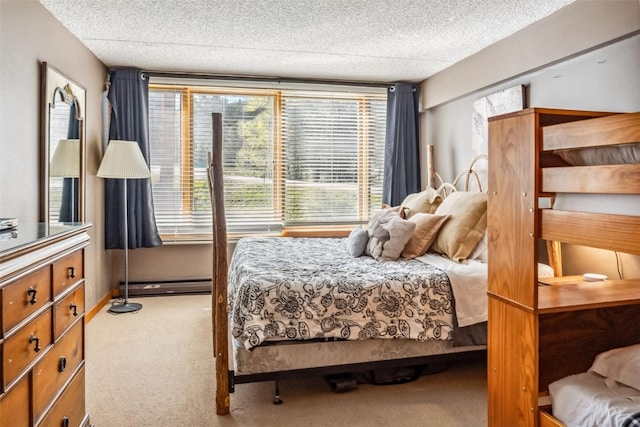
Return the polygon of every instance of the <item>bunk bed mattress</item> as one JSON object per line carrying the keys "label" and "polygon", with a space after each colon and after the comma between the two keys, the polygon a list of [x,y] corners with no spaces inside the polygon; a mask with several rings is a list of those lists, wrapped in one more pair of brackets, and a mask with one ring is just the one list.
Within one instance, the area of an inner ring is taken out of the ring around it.
{"label": "bunk bed mattress", "polygon": [[[605,378],[590,372],[567,376],[549,385],[549,392],[551,399],[554,417],[564,423],[567,427],[588,426],[610,427],[631,426],[640,425],[640,392],[636,391],[635,397],[617,391],[607,386]],[[628,391],[634,389],[627,387]]]}
{"label": "bunk bed mattress", "polygon": [[362,340],[367,339],[405,339],[421,341],[438,340],[449,340],[453,337],[454,303],[450,283],[446,272],[417,260],[378,261],[368,256],[352,258],[347,251],[345,238],[289,238],[285,237],[257,238],[252,237],[239,240],[230,263],[228,280],[230,326],[234,346],[250,350],[268,341],[306,341],[316,339]]}

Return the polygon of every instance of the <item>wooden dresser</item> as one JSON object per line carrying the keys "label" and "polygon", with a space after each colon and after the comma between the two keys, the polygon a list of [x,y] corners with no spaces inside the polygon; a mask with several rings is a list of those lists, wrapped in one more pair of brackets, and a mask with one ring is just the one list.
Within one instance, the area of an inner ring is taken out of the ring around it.
{"label": "wooden dresser", "polygon": [[84,249],[89,243],[88,224],[56,225],[35,223],[18,225],[16,237],[2,232],[0,243],[0,351],[2,358],[0,377],[0,427],[45,426],[68,427],[86,426],[90,423],[85,408],[84,335]]}

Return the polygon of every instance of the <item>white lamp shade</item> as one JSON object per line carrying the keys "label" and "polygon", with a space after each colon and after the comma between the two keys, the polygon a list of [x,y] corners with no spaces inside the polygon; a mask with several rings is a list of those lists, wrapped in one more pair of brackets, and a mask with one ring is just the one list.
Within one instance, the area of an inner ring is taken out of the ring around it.
{"label": "white lamp shade", "polygon": [[105,178],[146,178],[150,177],[150,172],[137,141],[111,140],[108,145],[102,161],[98,170],[97,176]]}
{"label": "white lamp shade", "polygon": [[80,166],[79,139],[63,139],[58,142],[50,163],[49,175],[53,177],[63,177],[72,178],[79,177],[80,173]]}

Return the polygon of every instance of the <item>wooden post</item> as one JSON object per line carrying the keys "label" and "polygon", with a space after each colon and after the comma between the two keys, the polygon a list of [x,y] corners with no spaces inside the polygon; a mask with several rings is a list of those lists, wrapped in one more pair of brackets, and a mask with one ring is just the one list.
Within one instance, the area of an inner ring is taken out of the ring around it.
{"label": "wooden post", "polygon": [[432,188],[436,188],[436,176],[434,164],[434,144],[428,144],[427,147],[426,159],[427,161],[427,186]]}
{"label": "wooden post", "polygon": [[555,277],[562,277],[563,275],[562,257],[561,248],[561,242],[557,241],[546,241],[547,250],[548,258],[549,265],[553,268]]}
{"label": "wooden post", "polygon": [[213,152],[210,156],[208,170],[211,196],[213,225],[212,319],[214,356],[216,360],[216,412],[219,416],[228,414],[230,409],[228,339],[227,294],[227,272],[228,268],[227,255],[227,241],[224,199],[223,170],[222,143],[222,114],[213,112],[212,116],[213,130]]}

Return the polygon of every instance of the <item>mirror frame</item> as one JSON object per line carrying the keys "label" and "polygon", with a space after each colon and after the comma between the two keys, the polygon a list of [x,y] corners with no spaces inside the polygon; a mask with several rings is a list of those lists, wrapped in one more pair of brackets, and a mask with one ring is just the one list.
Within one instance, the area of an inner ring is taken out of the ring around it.
{"label": "mirror frame", "polygon": [[51,153],[50,146],[50,111],[56,101],[71,104],[76,104],[76,116],[79,128],[79,172],[77,205],[78,203],[78,215],[77,222],[85,222],[86,157],[85,140],[85,122],[86,89],[75,82],[50,65],[46,62],[42,62],[41,69],[41,138],[40,179],[41,183],[40,200],[40,221],[48,224],[50,220],[49,214],[50,204],[50,169],[49,165]]}

